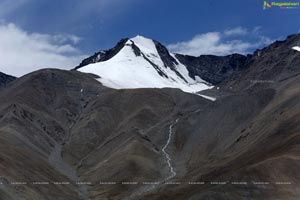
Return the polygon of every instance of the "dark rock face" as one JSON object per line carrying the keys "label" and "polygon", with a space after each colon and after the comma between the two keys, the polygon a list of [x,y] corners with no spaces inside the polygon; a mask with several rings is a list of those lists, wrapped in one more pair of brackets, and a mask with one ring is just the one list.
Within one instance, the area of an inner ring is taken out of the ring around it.
{"label": "dark rock face", "polygon": [[187,68],[191,77],[199,76],[204,80],[214,85],[216,85],[222,82],[232,75],[243,70],[247,68],[247,65],[251,57],[250,55],[246,56],[238,54],[234,54],[226,56],[203,55],[196,57],[185,55],[176,54],[176,56],[180,62],[184,64]]}
{"label": "dark rock face", "polygon": [[100,51],[96,53],[92,56],[85,59],[80,63],[80,65],[74,68],[75,70],[92,63],[94,63],[106,61],[110,59],[116,55],[124,46],[125,44],[128,40],[128,38],[124,38],[118,42],[116,46],[111,49],[102,51]]}
{"label": "dark rock face", "polygon": [[175,70],[174,68],[177,63],[178,65],[178,63],[170,54],[167,48],[160,43],[156,41],[154,41],[154,43],[158,52],[158,53],[162,60],[165,65],[165,67],[168,67],[174,70]]}
{"label": "dark rock face", "polygon": [[146,61],[150,63],[160,76],[168,78],[168,75],[166,74],[161,70],[160,69],[156,64],[151,61],[150,60],[139,48],[132,40],[130,40],[131,42],[132,43],[127,45],[131,46],[132,49],[136,56],[142,56]]}
{"label": "dark rock face", "polygon": [[296,46],[300,46],[300,34],[289,35],[284,41],[276,41],[267,47],[255,51],[251,57],[247,62],[246,69],[229,78],[220,85],[237,90],[243,90],[250,87],[255,86],[260,86],[268,84],[273,84],[276,82],[280,82],[285,80],[299,75],[300,71],[300,52],[292,49],[292,47]]}
{"label": "dark rock face", "polygon": [[176,54],[179,61],[186,65],[191,77],[193,77],[197,75],[206,81],[215,85],[221,84],[222,86],[226,85],[230,87],[238,86],[244,88],[256,82],[268,82],[277,81],[297,75],[299,72],[300,61],[299,52],[292,49],[295,46],[300,46],[300,34],[295,34],[287,37],[287,39],[283,41],[276,41],[267,47],[257,50],[251,55],[246,56],[238,54],[234,54],[226,56],[202,55],[198,57]]}
{"label": "dark rock face", "polygon": [[0,72],[0,88],[5,86],[9,83],[16,79],[16,77],[11,76]]}
{"label": "dark rock face", "polygon": [[[187,82],[176,69],[175,66],[176,65],[178,65],[178,63],[170,54],[167,48],[160,43],[156,41],[154,41],[154,43],[156,47],[158,53],[163,62],[165,67],[169,67],[171,69],[182,79],[186,82]],[[194,78],[193,76],[192,78]]]}

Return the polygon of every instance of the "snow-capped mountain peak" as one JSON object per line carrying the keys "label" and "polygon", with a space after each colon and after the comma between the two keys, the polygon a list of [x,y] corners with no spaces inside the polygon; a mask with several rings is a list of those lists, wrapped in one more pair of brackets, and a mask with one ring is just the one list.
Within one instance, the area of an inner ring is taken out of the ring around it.
{"label": "snow-capped mountain peak", "polygon": [[134,42],[136,46],[137,45],[142,51],[148,52],[146,51],[151,52],[153,53],[156,52],[156,48],[154,44],[153,40],[149,39],[139,35],[136,36],[136,37],[129,39],[127,43]]}
{"label": "snow-capped mountain peak", "polygon": [[103,85],[111,88],[120,89],[149,88],[178,88],[186,92],[192,93],[211,88],[212,86],[197,76],[193,78],[189,75],[189,72],[186,66],[179,62],[179,60],[162,45],[158,42],[139,35],[133,38],[121,40],[114,48],[106,51],[101,51],[89,58],[90,62],[83,66],[78,67],[77,70],[83,72],[95,74],[99,76],[99,80]]}

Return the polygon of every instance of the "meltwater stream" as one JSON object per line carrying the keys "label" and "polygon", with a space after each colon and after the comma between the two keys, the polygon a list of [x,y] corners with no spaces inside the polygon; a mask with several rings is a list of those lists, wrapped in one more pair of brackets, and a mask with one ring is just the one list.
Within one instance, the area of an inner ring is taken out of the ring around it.
{"label": "meltwater stream", "polygon": [[165,181],[170,179],[176,176],[176,173],[173,166],[172,165],[172,160],[170,156],[167,152],[166,150],[168,147],[172,139],[173,131],[173,127],[177,124],[179,119],[175,119],[177,120],[169,126],[169,130],[168,139],[165,145],[163,146],[162,151],[165,156],[166,161],[170,170],[171,175],[165,179]]}
{"label": "meltwater stream", "polygon": [[167,177],[162,180],[164,181],[159,181],[158,184],[148,185],[140,188],[128,197],[123,200],[131,200],[144,195],[154,190],[155,189],[164,182],[165,182],[172,178],[176,176],[176,173],[172,164],[172,160],[170,156],[167,151],[166,151],[172,139],[173,131],[173,127],[178,123],[179,119],[177,119],[169,126],[169,130],[168,137],[166,144],[163,146],[162,150],[164,157],[165,160],[168,165],[170,172],[170,176]]}

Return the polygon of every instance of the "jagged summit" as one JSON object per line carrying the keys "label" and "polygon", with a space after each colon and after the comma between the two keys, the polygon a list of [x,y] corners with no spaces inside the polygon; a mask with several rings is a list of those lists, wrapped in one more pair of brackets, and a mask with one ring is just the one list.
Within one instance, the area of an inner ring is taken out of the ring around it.
{"label": "jagged summit", "polygon": [[98,52],[93,56],[84,60],[76,69],[82,72],[91,73],[95,74],[99,76],[99,81],[104,85],[111,88],[120,89],[147,88],[178,88],[186,92],[194,93],[203,90],[213,87],[212,85],[198,76],[191,77],[186,66],[182,63],[160,43],[151,39],[139,35],[129,39],[122,39],[113,49]]}

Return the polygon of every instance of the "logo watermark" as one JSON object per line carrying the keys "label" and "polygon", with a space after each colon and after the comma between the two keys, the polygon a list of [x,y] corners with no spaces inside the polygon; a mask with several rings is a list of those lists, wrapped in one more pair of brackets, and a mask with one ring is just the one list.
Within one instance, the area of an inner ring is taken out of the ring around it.
{"label": "logo watermark", "polygon": [[300,2],[295,2],[297,1],[291,2],[286,1],[284,2],[270,2],[264,1],[263,4],[263,8],[264,10],[273,8],[286,9],[299,9],[300,7]]}

